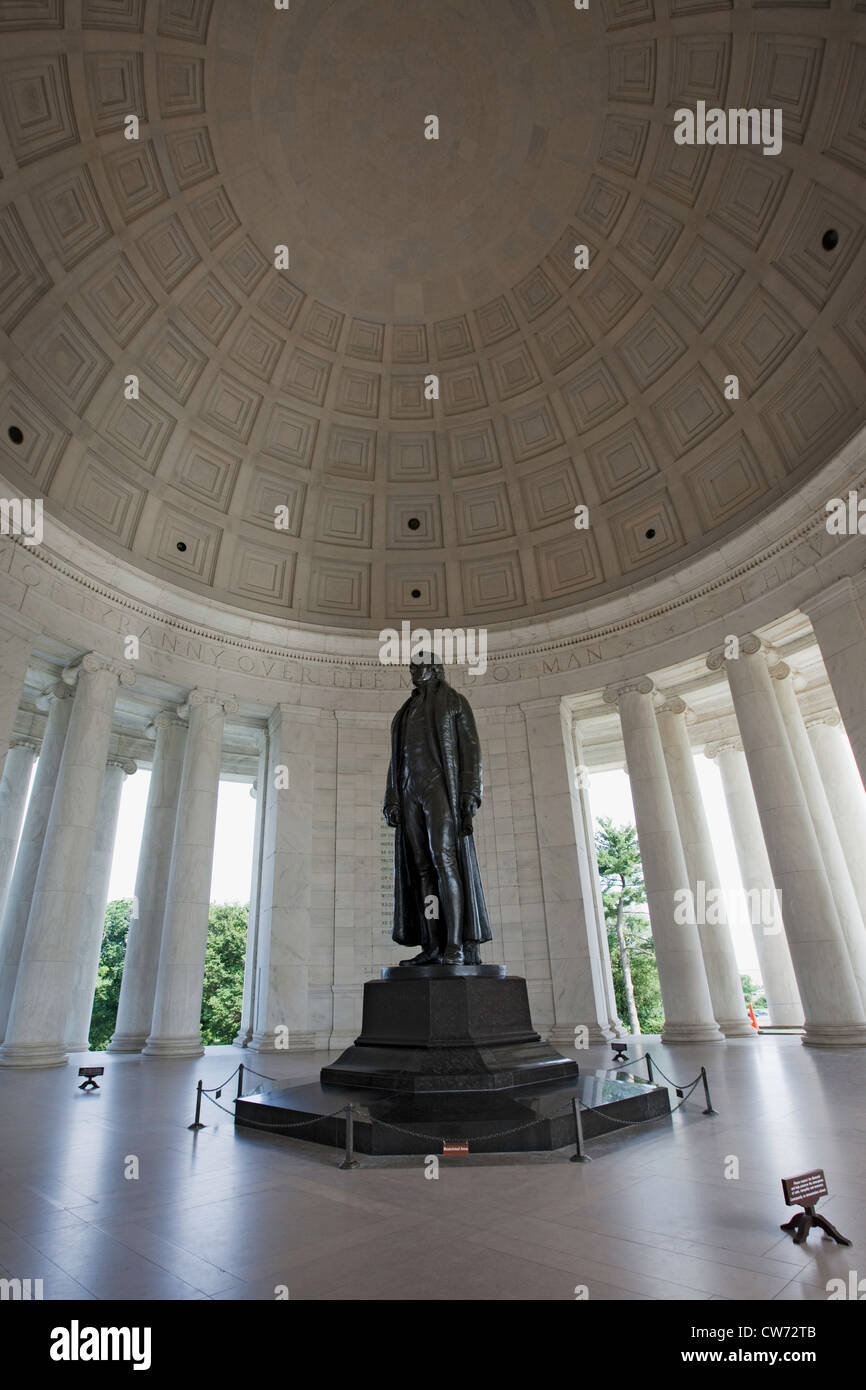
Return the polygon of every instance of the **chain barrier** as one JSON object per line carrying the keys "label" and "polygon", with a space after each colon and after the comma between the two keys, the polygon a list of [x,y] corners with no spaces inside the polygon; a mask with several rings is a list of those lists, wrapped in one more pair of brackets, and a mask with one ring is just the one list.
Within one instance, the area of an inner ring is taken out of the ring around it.
{"label": "chain barrier", "polygon": [[607,1072],[627,1070],[627,1067],[634,1066],[651,1056],[648,1052],[639,1057],[632,1059],[627,1059],[623,1062],[615,1063],[611,1066],[606,1068],[596,1068],[607,1073]]}
{"label": "chain barrier", "polygon": [[[680,1085],[669,1078],[647,1052],[627,1064],[632,1066],[647,1059],[650,1069],[653,1065],[669,1086],[673,1087],[680,1098],[679,1103],[662,1114],[631,1120],[621,1120],[575,1097],[568,1109],[551,1115],[536,1115],[525,1123],[495,1132],[477,1136],[486,1143],[564,1118],[573,1111],[574,1101],[581,1112],[594,1113],[608,1124],[622,1128],[653,1122],[674,1114],[688,1101],[699,1083],[703,1080],[708,1107],[704,1114],[715,1114],[711,1107],[705,1069],[691,1082]],[[230,1081],[243,1070],[264,1080],[276,1082],[278,1078],[269,1077],[241,1063],[225,1081],[216,1087],[206,1088],[198,1081],[196,1119],[190,1129],[200,1129],[200,1106],[202,1097],[236,1121],[235,1112],[220,1104],[216,1098]],[[259,1130],[284,1132],[302,1129],[345,1114],[350,1127],[354,1107],[349,1103],[332,1112],[298,1122],[271,1124],[257,1121],[254,1127]],[[462,1141],[449,1140],[441,1136],[413,1130],[370,1115],[370,1125],[377,1124],[389,1130],[431,1143],[445,1145]],[[347,1162],[342,1166],[353,1167],[358,1165],[351,1163],[351,1139],[347,1134]],[[612,1067],[598,1069],[604,1072],[625,1070],[621,1062]],[[384,1100],[397,1098],[399,1093],[393,1092],[377,1099]],[[578,1143],[580,1153],[583,1145],[582,1133]],[[237,1100],[246,1098],[238,1094]]]}
{"label": "chain barrier", "polygon": [[[567,1110],[552,1116],[546,1116],[538,1115],[527,1123],[490,1134],[478,1135],[478,1140],[483,1138],[484,1142],[517,1133],[549,1120],[560,1119],[571,1113],[571,1106]],[[402,1127],[378,1118],[371,1117],[371,1123],[378,1124],[394,1131],[431,1142],[446,1144],[458,1142],[472,1142],[463,1140],[449,1140],[437,1135],[425,1134]]]}
{"label": "chain barrier", "polygon": [[[257,1121],[255,1123],[255,1129],[274,1129],[285,1130],[302,1128],[344,1114],[348,1109],[348,1105],[344,1105],[337,1110],[324,1115],[315,1116],[310,1119],[295,1123],[288,1123],[282,1122],[276,1126]],[[225,1113],[235,1118],[234,1112],[230,1110],[208,1095],[206,1098],[214,1105]]]}
{"label": "chain barrier", "polygon": [[[581,1110],[598,1114],[606,1121],[619,1127],[626,1127],[655,1121],[672,1115],[685,1104],[701,1080],[700,1075],[691,1085],[691,1087],[679,1102],[667,1112],[658,1115],[632,1120],[620,1120],[580,1101]],[[686,1088],[678,1088],[682,1091]]]}
{"label": "chain barrier", "polygon": [[201,1087],[202,1093],[208,1095],[212,1092],[215,1093],[222,1090],[240,1071],[240,1064],[230,1075],[225,1081],[216,1086],[209,1088],[203,1086]]}
{"label": "chain barrier", "polygon": [[289,1084],[292,1078],[274,1078],[258,1072],[247,1064],[243,1064],[245,1072],[263,1079],[277,1083],[283,1081]]}
{"label": "chain barrier", "polygon": [[693,1083],[677,1083],[669,1078],[658,1064],[654,1063],[655,1068],[668,1084],[674,1088],[678,1093],[690,1086],[694,1087],[702,1079],[700,1074]]}
{"label": "chain barrier", "polygon": [[638,1058],[628,1059],[624,1062],[616,1063],[611,1067],[597,1069],[605,1072],[624,1071],[631,1067],[638,1065],[641,1061],[648,1061],[651,1067],[661,1075],[667,1083],[679,1093],[691,1086],[693,1088],[702,1078],[700,1074],[693,1083],[678,1083],[668,1077],[649,1050],[648,1050]]}

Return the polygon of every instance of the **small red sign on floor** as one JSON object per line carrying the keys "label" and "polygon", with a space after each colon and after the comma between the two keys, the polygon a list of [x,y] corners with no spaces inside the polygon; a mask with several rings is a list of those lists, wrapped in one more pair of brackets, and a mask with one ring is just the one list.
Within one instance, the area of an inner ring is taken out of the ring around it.
{"label": "small red sign on floor", "polygon": [[452,1154],[469,1154],[469,1145],[467,1140],[463,1142],[443,1142],[442,1151],[443,1155]]}

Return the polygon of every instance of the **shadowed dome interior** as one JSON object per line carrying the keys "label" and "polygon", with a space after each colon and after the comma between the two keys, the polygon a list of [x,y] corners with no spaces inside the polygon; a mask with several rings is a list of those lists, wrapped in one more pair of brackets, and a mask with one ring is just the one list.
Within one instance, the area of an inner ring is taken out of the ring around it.
{"label": "shadowed dome interior", "polygon": [[[866,270],[863,244],[866,159],[866,51],[861,0],[731,7],[727,0],[597,0],[585,13],[564,0],[338,0],[293,0],[287,12],[241,0],[39,0],[28,6],[1,0],[0,321],[4,330],[0,449],[3,474],[25,495],[45,496],[47,513],[144,571],[237,607],[323,626],[367,628],[401,620],[494,623],[571,610],[665,571],[766,513],[854,435],[866,415]],[[781,109],[783,151],[675,144],[674,109],[697,104]],[[140,116],[140,139],[123,138],[128,114]],[[424,139],[427,116],[439,117],[439,140]],[[577,505],[589,506],[590,528],[575,529]],[[138,376],[139,400],[125,399],[124,379]],[[290,267],[274,268],[274,247],[285,244]],[[727,375],[739,377],[739,399],[725,399]],[[575,268],[575,246],[589,248],[589,268]],[[439,399],[425,396],[428,375],[438,377]]]}

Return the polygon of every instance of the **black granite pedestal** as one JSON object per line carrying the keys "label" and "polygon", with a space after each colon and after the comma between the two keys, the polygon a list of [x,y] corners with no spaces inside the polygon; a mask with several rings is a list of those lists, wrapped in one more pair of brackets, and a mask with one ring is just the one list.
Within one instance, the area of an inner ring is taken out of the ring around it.
{"label": "black granite pedestal", "polygon": [[353,1104],[353,1145],[360,1154],[389,1156],[440,1154],[444,1143],[467,1143],[469,1154],[493,1154],[547,1152],[575,1145],[574,1098],[582,1102],[582,1128],[586,1141],[610,1132],[628,1134],[627,1126],[670,1114],[669,1091],[623,1072],[614,1077],[604,1072],[587,1072],[564,1083],[530,1085],[484,1093],[458,1092],[397,1093],[308,1083],[236,1101],[236,1126],[337,1148],[345,1146],[345,1106]]}
{"label": "black granite pedestal", "polygon": [[362,1030],[354,1044],[320,1072],[320,1081],[247,1097],[236,1101],[236,1125],[330,1145],[345,1143],[346,1107],[352,1105],[354,1144],[360,1153],[388,1155],[440,1153],[442,1143],[467,1143],[471,1152],[492,1153],[546,1151],[575,1143],[574,1099],[593,1109],[582,1112],[584,1135],[590,1137],[630,1122],[670,1113],[667,1091],[622,1073],[616,1080],[603,1073],[580,1076],[577,1062],[555,1051],[532,1027],[525,979],[506,976],[502,966],[392,967],[364,986]]}
{"label": "black granite pedestal", "polygon": [[533,1030],[525,979],[488,974],[492,967],[392,967],[385,978],[364,984],[362,1031],[354,1045],[321,1071],[321,1085],[380,1089],[394,1092],[489,1091],[569,1079],[578,1076],[577,1063],[562,1056]]}

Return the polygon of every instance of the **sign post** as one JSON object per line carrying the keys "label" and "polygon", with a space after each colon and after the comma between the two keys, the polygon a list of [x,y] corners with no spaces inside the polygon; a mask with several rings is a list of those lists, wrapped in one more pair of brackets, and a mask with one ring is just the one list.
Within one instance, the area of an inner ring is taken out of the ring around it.
{"label": "sign post", "polygon": [[790,1206],[799,1205],[804,1209],[780,1226],[782,1230],[793,1232],[794,1243],[800,1244],[805,1241],[812,1226],[820,1228],[839,1244],[849,1246],[852,1242],[841,1235],[829,1221],[815,1210],[816,1199],[829,1194],[823,1170],[815,1170],[811,1172],[782,1180],[783,1193],[786,1204]]}

